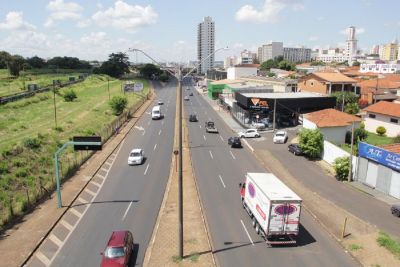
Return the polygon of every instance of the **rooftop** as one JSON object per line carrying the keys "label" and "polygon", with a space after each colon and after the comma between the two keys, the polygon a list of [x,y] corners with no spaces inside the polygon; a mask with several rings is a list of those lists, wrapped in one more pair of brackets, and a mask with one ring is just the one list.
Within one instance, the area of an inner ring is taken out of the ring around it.
{"label": "rooftop", "polygon": [[243,67],[248,68],[259,68],[260,66],[260,64],[237,64],[239,65],[235,65],[234,67],[238,67],[243,68]]}
{"label": "rooftop", "polygon": [[323,110],[322,110],[310,113],[304,115],[305,118],[314,123],[320,128],[327,127],[333,127],[346,126],[350,125],[354,122],[359,122],[362,120],[359,117],[352,115],[333,109],[325,109]]}
{"label": "rooftop", "polygon": [[314,75],[323,80],[334,83],[356,83],[357,81],[351,78],[350,78],[343,74],[339,72],[331,72],[325,71],[327,72],[315,72],[312,74],[310,75]]}
{"label": "rooftop", "polygon": [[229,84],[238,83],[243,83],[243,81],[241,80],[236,80],[226,79],[222,79],[224,80],[220,80],[216,81],[210,83],[213,85]]}
{"label": "rooftop", "polygon": [[272,99],[287,99],[304,98],[308,98],[327,97],[324,95],[315,93],[307,92],[297,92],[295,93],[289,92],[285,93],[241,93],[242,96],[249,97],[267,98]]}
{"label": "rooftop", "polygon": [[395,153],[400,154],[400,143],[393,143],[395,144],[382,145],[381,147],[388,151]]}
{"label": "rooftop", "polygon": [[380,114],[385,115],[396,117],[400,117],[400,104],[398,104],[391,102],[381,101],[379,102],[374,104],[364,109],[364,111],[376,113]]}

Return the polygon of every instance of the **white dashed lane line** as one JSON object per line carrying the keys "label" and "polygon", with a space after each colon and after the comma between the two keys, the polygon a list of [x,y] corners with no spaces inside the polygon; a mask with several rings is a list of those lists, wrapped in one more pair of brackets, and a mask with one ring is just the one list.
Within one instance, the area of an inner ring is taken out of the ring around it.
{"label": "white dashed lane line", "polygon": [[210,156],[213,160],[213,155],[211,151],[209,151]]}
{"label": "white dashed lane line", "polygon": [[159,130],[158,136],[159,135],[161,135],[162,130]]}
{"label": "white dashed lane line", "polygon": [[148,164],[145,170],[144,175],[146,175],[149,167],[149,164]]}
{"label": "white dashed lane line", "polygon": [[122,218],[123,221],[126,217],[131,206],[133,202],[134,201],[131,201],[126,210]]}
{"label": "white dashed lane line", "polygon": [[226,188],[226,187],[221,175],[219,175],[219,178],[224,188]]}
{"label": "white dashed lane line", "polygon": [[157,145],[156,143],[153,149],[154,150],[156,150]]}
{"label": "white dashed lane line", "polygon": [[240,220],[243,227],[249,239],[253,246],[254,246],[254,243],[252,239],[251,238],[251,237],[248,232],[242,220]]}
{"label": "white dashed lane line", "polygon": [[205,141],[206,139],[205,135],[204,134],[203,137]]}
{"label": "white dashed lane line", "polygon": [[233,153],[232,152],[231,150],[230,153],[233,159],[236,159]]}
{"label": "white dashed lane line", "polygon": [[224,140],[222,136],[221,135],[219,136],[222,141],[224,142]]}

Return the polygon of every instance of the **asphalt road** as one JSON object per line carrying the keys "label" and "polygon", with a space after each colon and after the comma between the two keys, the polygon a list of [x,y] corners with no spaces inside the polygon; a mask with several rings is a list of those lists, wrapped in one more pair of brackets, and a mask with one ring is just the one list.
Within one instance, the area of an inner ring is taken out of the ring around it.
{"label": "asphalt road", "polygon": [[[196,178],[199,186],[200,194],[211,235],[213,251],[219,266],[357,266],[359,265],[347,254],[342,249],[312,218],[304,209],[301,216],[300,235],[296,246],[268,247],[256,233],[252,227],[250,218],[242,208],[238,184],[243,181],[246,172],[266,172],[265,168],[260,164],[246,148],[238,149],[231,149],[227,144],[227,139],[232,133],[211,107],[194,89],[188,90],[184,87],[184,94],[195,93],[188,101],[183,101],[187,117],[192,113],[198,114],[199,122],[188,122],[189,141]],[[219,134],[206,134],[204,127],[204,121],[212,119],[219,130]]]}
{"label": "asphalt road", "polygon": [[[345,209],[363,220],[375,225],[380,229],[393,235],[400,236],[400,220],[392,215],[390,211],[390,205],[358,190],[344,183],[338,182],[331,176],[326,174],[323,169],[314,162],[309,160],[304,157],[295,156],[287,151],[287,144],[273,144],[272,139],[272,133],[265,133],[262,140],[248,140],[251,145],[260,149],[268,149],[280,162],[286,166],[287,170],[308,188],[333,202],[337,205]],[[288,129],[289,140],[295,136],[295,130]]]}
{"label": "asphalt road", "polygon": [[[176,83],[172,81],[165,87],[156,86],[155,90],[157,95],[156,101],[161,98],[165,102],[161,109],[165,116],[162,120],[151,120],[150,114],[153,104],[149,107],[126,138],[112,166],[108,172],[108,176],[98,194],[50,266],[99,266],[101,259],[99,253],[103,251],[113,230],[127,229],[133,233],[135,246],[135,254],[131,266],[142,266],[145,252],[151,237],[168,179],[173,146],[175,118],[176,96]],[[143,165],[137,166],[127,166],[127,157],[132,148],[143,148],[146,159]]]}

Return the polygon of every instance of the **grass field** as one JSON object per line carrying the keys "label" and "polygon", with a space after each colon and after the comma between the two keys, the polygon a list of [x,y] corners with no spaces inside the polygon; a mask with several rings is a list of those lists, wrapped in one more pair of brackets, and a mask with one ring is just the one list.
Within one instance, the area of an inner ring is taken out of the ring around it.
{"label": "grass field", "polygon": [[[111,110],[108,103],[109,98],[107,77],[98,75],[91,75],[83,82],[60,90],[58,94],[62,95],[63,91],[73,89],[79,97],[73,102],[65,102],[61,95],[56,95],[57,127],[55,127],[53,97],[53,93],[42,93],[33,97],[6,104],[0,107],[0,226],[7,222],[16,214],[20,214],[47,191],[51,191],[54,186],[54,170],[53,155],[58,147],[75,135],[89,135],[93,134],[106,135],[111,133],[105,133],[103,129],[109,129],[110,122],[116,119]],[[67,175],[72,165],[75,167],[88,154],[84,153],[75,153],[70,149],[63,154],[60,161],[63,166],[62,176]],[[110,96],[122,95],[121,89],[122,81],[113,79],[109,81]],[[144,98],[137,93],[126,93],[130,107]],[[148,81],[143,81],[145,88],[143,94],[149,91]]]}
{"label": "grass field", "polygon": [[[0,69],[0,97],[23,92],[27,90],[28,84],[36,84],[41,87],[52,85],[53,80],[59,80],[63,83],[68,81],[69,77],[73,76],[77,79],[82,72],[78,72],[75,70],[71,70],[67,71],[63,70],[57,70],[63,72],[61,73],[56,73],[56,70],[32,70],[21,72],[19,77],[15,79],[9,79],[8,69]],[[24,82],[25,84],[25,90],[24,87]],[[55,73],[51,73],[54,71]]]}

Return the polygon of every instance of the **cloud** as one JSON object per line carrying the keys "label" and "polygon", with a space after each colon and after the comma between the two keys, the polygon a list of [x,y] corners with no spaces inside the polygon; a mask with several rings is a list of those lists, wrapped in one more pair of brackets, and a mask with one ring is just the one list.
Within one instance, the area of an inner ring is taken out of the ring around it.
{"label": "cloud", "polygon": [[309,39],[309,41],[315,41],[319,40],[319,37],[317,36],[310,36]]}
{"label": "cloud", "polygon": [[114,7],[111,7],[105,10],[100,10],[92,16],[93,21],[100,26],[111,26],[115,28],[124,30],[130,33],[136,32],[139,28],[150,25],[155,24],[157,21],[158,15],[151,6],[130,5],[121,0],[119,0],[114,3]]}
{"label": "cloud", "polygon": [[1,29],[8,30],[32,30],[36,28],[34,25],[28,23],[23,20],[23,12],[19,12],[14,11],[7,13],[7,14],[4,22],[0,23],[0,31]]}
{"label": "cloud", "polygon": [[53,0],[55,1],[50,1],[46,8],[51,12],[50,15],[46,21],[44,25],[44,26],[48,27],[52,27],[58,19],[59,20],[78,20],[82,18],[81,12],[83,11],[83,7],[76,3],[72,2],[64,2],[64,0]]}
{"label": "cloud", "polygon": [[75,25],[79,28],[85,28],[91,25],[91,20],[89,19],[86,19],[78,21],[79,22]]}
{"label": "cloud", "polygon": [[299,10],[304,8],[303,4],[303,0],[265,0],[264,4],[260,10],[251,5],[247,5],[243,6],[237,11],[235,16],[237,21],[261,22],[273,23],[277,21],[279,17],[279,13],[289,6],[295,10]]}

